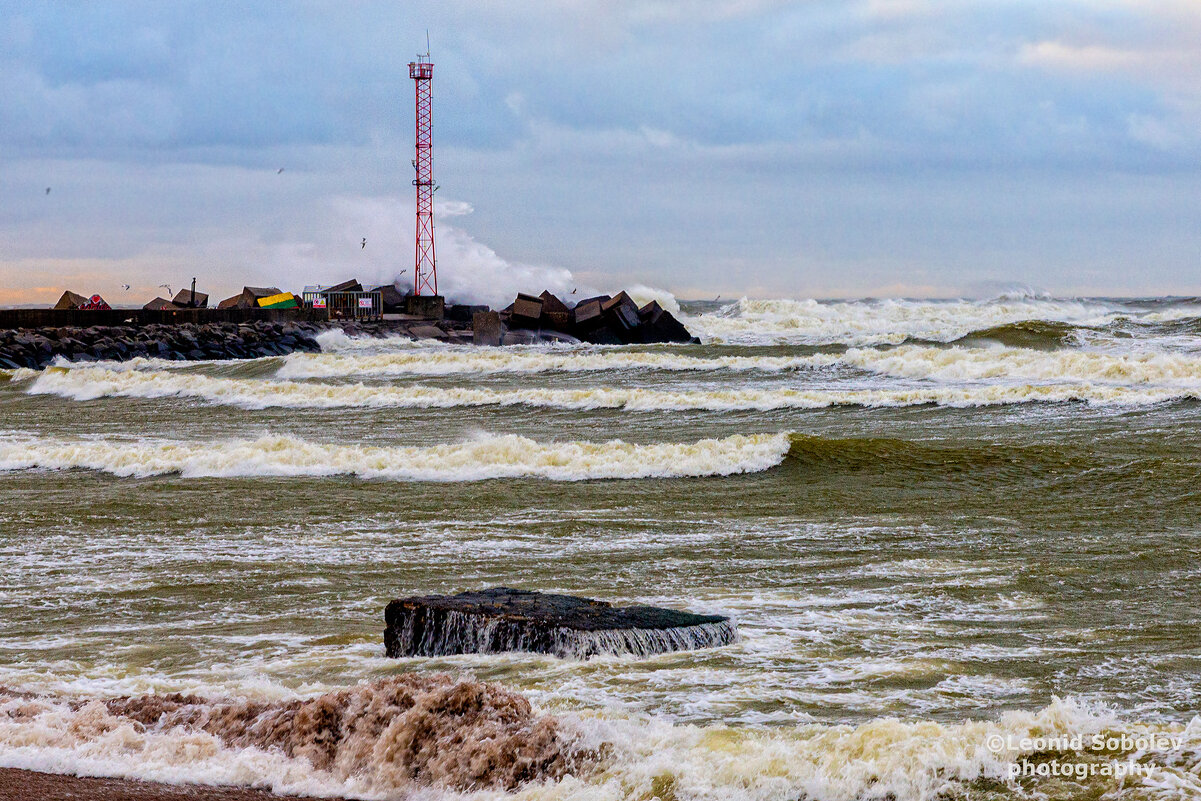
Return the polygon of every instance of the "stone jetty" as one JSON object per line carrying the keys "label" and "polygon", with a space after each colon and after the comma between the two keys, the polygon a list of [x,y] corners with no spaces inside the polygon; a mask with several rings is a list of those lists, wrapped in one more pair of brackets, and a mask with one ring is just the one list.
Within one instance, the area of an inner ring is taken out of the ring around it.
{"label": "stone jetty", "polygon": [[364,337],[407,336],[414,339],[429,338],[450,343],[467,344],[471,342],[470,327],[448,321],[429,323],[408,321],[388,322],[288,322],[257,321],[248,323],[195,323],[0,329],[0,369],[30,368],[40,369],[52,364],[59,357],[71,362],[124,361],[140,357],[182,361],[255,358],[285,355],[296,351],[315,352],[322,350],[315,336],[330,329],[341,329],[349,336]]}
{"label": "stone jetty", "polygon": [[245,358],[283,355],[295,351],[319,351],[320,347],[314,337],[319,331],[316,324],[259,321],[253,323],[173,324],[155,324],[143,326],[98,326],[0,330],[0,368],[44,368],[60,357],[72,362],[121,361],[137,358],[158,358],[176,361]]}
{"label": "stone jetty", "polygon": [[549,654],[564,658],[585,659],[602,654],[646,656],[661,653],[727,645],[737,640],[736,626],[725,616],[696,614],[651,606],[614,607],[607,602],[572,596],[499,587],[453,595],[427,595],[392,600],[385,609],[385,650],[388,657],[424,656],[521,651]]}
{"label": "stone jetty", "polygon": [[[0,310],[0,369],[44,368],[60,358],[72,362],[121,361],[142,357],[180,361],[255,358],[321,350],[315,336],[334,327],[351,336],[404,336],[453,344],[500,345],[553,343],[636,344],[697,342],[681,322],[654,300],[640,308],[626,292],[589,298],[570,306],[547,290],[538,295],[519,294],[512,305],[498,312],[481,305],[443,304],[440,297],[422,314],[392,314],[373,319],[329,319],[310,308],[286,310],[177,308],[173,301],[163,300],[163,309],[86,311],[79,308],[52,310]],[[244,293],[276,291],[274,287],[263,288],[246,287]],[[60,305],[77,296],[68,291]],[[244,315],[245,319],[224,319],[220,316]],[[197,304],[209,297],[197,292]]]}

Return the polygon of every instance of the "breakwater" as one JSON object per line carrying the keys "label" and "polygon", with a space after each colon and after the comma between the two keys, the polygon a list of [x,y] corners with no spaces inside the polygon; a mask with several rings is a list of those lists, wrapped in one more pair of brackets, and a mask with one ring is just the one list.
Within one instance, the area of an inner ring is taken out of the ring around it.
{"label": "breakwater", "polygon": [[276,356],[298,351],[320,351],[315,336],[320,331],[315,323],[258,321],[244,324],[226,323],[131,326],[102,326],[25,329],[0,331],[0,367],[41,369],[61,358],[74,362],[103,361],[121,361],[136,358],[157,358],[176,361]]}
{"label": "breakwater", "polygon": [[[256,358],[285,355],[296,352],[319,352],[321,348],[316,338],[323,331],[338,329],[354,337],[390,336],[458,342],[471,341],[462,331],[463,326],[452,322],[396,321],[376,322],[314,320],[305,310],[291,310],[293,315],[271,314],[272,310],[257,310],[266,313],[262,318],[245,321],[181,322],[139,324],[135,318],[110,325],[95,324],[84,326],[65,325],[0,329],[0,369],[41,369],[61,358],[71,362],[125,361],[137,358],[154,358],[179,361]],[[111,316],[104,312],[63,312],[67,314],[91,314]]]}

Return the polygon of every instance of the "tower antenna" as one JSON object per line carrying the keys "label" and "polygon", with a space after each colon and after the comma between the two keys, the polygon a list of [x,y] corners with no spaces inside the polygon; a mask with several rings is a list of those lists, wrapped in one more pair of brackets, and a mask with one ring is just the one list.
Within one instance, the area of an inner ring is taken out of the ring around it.
{"label": "tower antenna", "polygon": [[427,52],[409,64],[411,77],[415,85],[415,156],[413,164],[416,173],[413,182],[416,189],[416,226],[414,272],[414,295],[419,296],[423,294],[437,295],[437,284],[433,213],[433,198],[435,187],[432,174],[432,120],[431,97],[432,65],[427,28]]}

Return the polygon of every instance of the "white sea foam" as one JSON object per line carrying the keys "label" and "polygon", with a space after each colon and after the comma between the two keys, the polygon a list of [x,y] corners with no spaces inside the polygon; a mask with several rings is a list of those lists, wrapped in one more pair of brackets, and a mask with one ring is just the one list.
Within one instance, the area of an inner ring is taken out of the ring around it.
{"label": "white sea foam", "polygon": [[1048,351],[1010,347],[974,348],[953,347],[943,348],[908,345],[890,349],[850,349],[839,359],[842,363],[862,369],[899,378],[925,379],[948,383],[988,381],[1089,382],[1122,386],[1156,386],[1201,389],[1201,357],[1193,354],[1150,352],[1119,354],[1079,350],[1062,350]]}
{"label": "white sea foam", "polygon": [[452,348],[443,348],[359,355],[341,353],[295,353],[288,356],[277,374],[281,378],[295,379],[358,376],[385,377],[411,375],[428,376],[512,373],[525,374],[548,372],[590,372],[628,370],[696,371],[756,371],[773,372],[824,367],[837,363],[839,357],[825,354],[802,357],[743,357],[731,356],[704,358],[668,352],[629,351],[612,349],[564,350]]}
{"label": "white sea foam", "polygon": [[1122,385],[1148,385],[1201,388],[1201,356],[1194,354],[1147,351],[1120,354],[1082,350],[1039,350],[999,346],[988,348],[902,346],[890,349],[853,348],[842,354],[818,354],[794,357],[729,356],[704,358],[670,352],[602,350],[487,350],[464,348],[357,355],[300,353],[289,355],[277,374],[281,378],[297,379],[357,376],[378,377],[560,372],[595,372],[625,370],[771,372],[825,369],[842,365],[899,378],[926,379],[947,383],[971,381],[1027,381],[1050,382],[1083,381]]}
{"label": "white sea foam", "polygon": [[1018,298],[983,301],[956,300],[952,301],[891,300],[870,301],[764,300],[743,299],[718,313],[688,317],[686,323],[692,331],[705,339],[724,342],[750,343],[790,342],[812,344],[844,343],[852,345],[897,344],[911,338],[950,342],[973,331],[1005,324],[1031,320],[1046,320],[1088,325],[1102,324],[1129,314],[1094,301]]}
{"label": "white sea foam", "polygon": [[263,436],[253,440],[181,441],[52,440],[40,437],[6,435],[0,438],[0,470],[83,468],[136,477],[176,473],[186,477],[289,476],[349,475],[374,479],[425,481],[472,481],[503,477],[530,477],[561,481],[726,475],[767,470],[781,463],[790,447],[789,433],[708,439],[695,442],[636,445],[620,441],[541,443],[518,435],[481,436],[467,441],[422,447],[372,447],[317,443],[289,436]]}
{"label": "white sea foam", "polygon": [[[882,718],[857,725],[806,725],[766,729],[671,724],[667,719],[616,714],[560,715],[559,726],[585,748],[608,743],[609,756],[563,779],[526,785],[507,795],[495,790],[460,793],[438,787],[417,787],[391,764],[391,751],[371,755],[373,770],[360,774],[315,768],[307,759],[264,749],[231,747],[216,736],[192,729],[146,727],[110,714],[99,701],[74,706],[61,699],[10,700],[0,714],[0,764],[37,770],[165,781],[258,786],[279,792],[389,799],[412,798],[415,791],[429,799],[523,799],[547,801],[665,798],[764,801],[801,797],[821,801],[892,798],[903,801],[974,797],[976,781],[989,780],[992,788],[1008,786],[1017,798],[1025,795],[1009,777],[1011,767],[1030,754],[996,745],[1035,739],[1085,739],[1100,734],[1158,735],[1176,744],[1137,755],[1155,768],[1150,777],[1123,780],[1099,776],[1085,781],[1089,797],[1121,792],[1123,798],[1192,797],[1201,789],[1196,773],[1201,761],[1201,720],[1185,726],[1128,723],[1107,709],[1061,699],[1035,712],[1006,712],[998,720],[943,723]],[[1054,749],[1036,757],[1071,762],[1091,758],[1085,753]]]}
{"label": "white sea foam", "polygon": [[314,337],[324,352],[391,350],[405,348],[433,349],[439,347],[440,343],[428,340],[418,341],[405,336],[381,337],[349,336],[340,327],[323,331]]}
{"label": "white sea foam", "polygon": [[[720,411],[824,408],[834,406],[896,407],[931,404],[953,407],[987,406],[1038,402],[1051,403],[1078,401],[1098,405],[1134,406],[1201,397],[1201,385],[1178,382],[1159,384],[1140,383],[1128,386],[1107,381],[1103,375],[1092,381],[978,383],[958,385],[920,384],[898,388],[850,387],[667,390],[624,387],[494,389],[474,387],[403,386],[218,378],[194,373],[115,371],[99,368],[49,368],[28,388],[31,394],[51,394],[83,402],[107,397],[156,398],[191,398],[250,409],[279,408],[443,408],[518,405],[543,408],[654,411],[675,410]],[[886,365],[888,356],[872,356]]]}

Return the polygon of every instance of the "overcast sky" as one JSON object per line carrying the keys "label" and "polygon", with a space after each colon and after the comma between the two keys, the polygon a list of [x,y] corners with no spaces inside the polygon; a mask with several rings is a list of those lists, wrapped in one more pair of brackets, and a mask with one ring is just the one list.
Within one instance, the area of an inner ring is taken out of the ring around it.
{"label": "overcast sky", "polygon": [[299,287],[354,276],[366,281],[411,280],[413,89],[406,64],[432,40],[439,281],[448,295],[496,300],[516,289],[657,285],[684,297],[958,295],[1017,285],[1064,294],[1201,293],[1201,1],[988,2],[708,0],[440,2],[56,2],[0,0],[0,304],[52,302],[64,288],[138,304],[199,277],[199,288],[223,297],[250,283]]}

